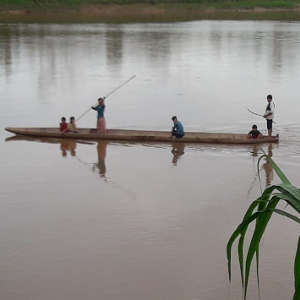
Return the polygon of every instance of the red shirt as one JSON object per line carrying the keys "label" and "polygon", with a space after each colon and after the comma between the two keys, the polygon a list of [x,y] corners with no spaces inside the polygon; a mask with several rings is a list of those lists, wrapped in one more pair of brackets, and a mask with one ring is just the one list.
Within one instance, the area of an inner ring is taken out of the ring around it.
{"label": "red shirt", "polygon": [[60,131],[63,132],[67,131],[67,124],[65,121],[64,123],[60,123]]}

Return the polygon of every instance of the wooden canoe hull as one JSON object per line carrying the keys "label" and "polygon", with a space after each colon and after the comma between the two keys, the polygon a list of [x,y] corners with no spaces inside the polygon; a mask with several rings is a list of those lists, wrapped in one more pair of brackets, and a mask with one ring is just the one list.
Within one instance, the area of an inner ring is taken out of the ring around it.
{"label": "wooden canoe hull", "polygon": [[171,142],[198,143],[221,144],[247,144],[270,143],[275,143],[279,141],[279,136],[268,137],[266,136],[256,139],[249,139],[246,134],[218,133],[194,132],[186,132],[184,138],[172,138],[170,132],[164,131],[150,131],[138,130],[108,129],[105,135],[101,134],[94,129],[86,128],[79,128],[75,134],[75,132],[61,133],[58,128],[15,128],[9,127],[5,129],[13,134],[36,137],[61,138],[65,138],[87,140],[112,140],[127,141],[150,142]]}

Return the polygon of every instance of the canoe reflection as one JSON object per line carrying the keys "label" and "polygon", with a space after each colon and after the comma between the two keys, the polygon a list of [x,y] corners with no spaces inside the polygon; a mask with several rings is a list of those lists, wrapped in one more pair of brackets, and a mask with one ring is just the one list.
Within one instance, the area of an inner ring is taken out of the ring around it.
{"label": "canoe reflection", "polygon": [[177,166],[177,162],[179,159],[184,153],[185,144],[183,143],[174,143],[172,144],[172,148],[171,152],[173,155],[172,161],[173,165]]}

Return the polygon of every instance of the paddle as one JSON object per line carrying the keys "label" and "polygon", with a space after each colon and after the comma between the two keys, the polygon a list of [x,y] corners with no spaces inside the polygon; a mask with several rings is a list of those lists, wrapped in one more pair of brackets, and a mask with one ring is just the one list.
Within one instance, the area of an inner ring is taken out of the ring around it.
{"label": "paddle", "polygon": [[[131,76],[128,80],[127,80],[120,85],[115,88],[104,96],[103,99],[106,99],[122,87],[128,83],[136,77],[136,75]],[[84,112],[78,117],[76,121],[78,121],[86,114],[91,110],[91,107],[89,107],[89,109]]]}
{"label": "paddle", "polygon": [[[247,109],[248,111],[253,114],[261,117],[266,118],[264,116],[253,111],[248,108]],[[273,121],[274,124],[277,124],[275,123],[277,122]]]}

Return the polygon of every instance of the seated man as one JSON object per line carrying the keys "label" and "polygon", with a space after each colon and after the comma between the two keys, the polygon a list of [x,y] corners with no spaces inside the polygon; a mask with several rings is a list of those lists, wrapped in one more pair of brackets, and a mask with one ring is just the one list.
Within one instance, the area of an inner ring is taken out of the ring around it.
{"label": "seated man", "polygon": [[256,139],[254,138],[259,138],[263,137],[261,133],[259,133],[261,132],[257,130],[257,125],[253,125],[252,128],[252,129],[248,134],[248,138],[252,138]]}
{"label": "seated man", "polygon": [[175,136],[177,138],[182,138],[184,135],[184,129],[182,123],[178,121],[176,116],[173,116],[172,119],[174,123],[174,125],[172,129],[172,136]]}

